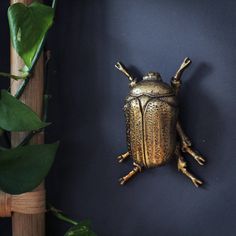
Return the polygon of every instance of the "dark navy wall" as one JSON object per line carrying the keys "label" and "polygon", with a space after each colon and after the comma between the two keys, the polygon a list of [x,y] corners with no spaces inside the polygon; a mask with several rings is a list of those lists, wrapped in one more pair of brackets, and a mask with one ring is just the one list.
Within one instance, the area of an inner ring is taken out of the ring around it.
{"label": "dark navy wall", "polygon": [[[100,236],[198,236],[221,235],[236,236],[236,188],[236,151],[235,113],[236,103],[236,63],[236,2],[232,0],[225,1],[163,0],[126,0],[112,1],[71,0],[59,1],[55,25],[50,34],[47,47],[52,50],[52,60],[50,64],[50,75],[53,98],[50,106],[49,119],[55,123],[47,130],[47,140],[50,142],[61,139],[61,147],[47,182],[48,200],[75,218],[80,219],[90,218],[95,230]],[[168,82],[186,55],[190,57],[193,63],[183,77],[183,85],[180,98],[181,106],[180,118],[187,133],[191,138],[195,148],[207,158],[207,166],[201,167],[189,157],[185,156],[194,173],[206,182],[203,188],[196,189],[187,178],[177,171],[175,159],[165,167],[145,171],[124,187],[119,187],[117,179],[131,170],[132,162],[118,164],[115,157],[126,150],[125,124],[122,108],[124,99],[128,91],[128,80],[113,67],[117,60],[123,61],[137,77],[150,70],[160,72],[164,80]],[[49,216],[47,220],[47,236],[61,236],[68,226]],[[1,41],[1,54],[6,53],[2,46],[5,42]],[[1,26],[1,32],[6,32],[5,28]]]}

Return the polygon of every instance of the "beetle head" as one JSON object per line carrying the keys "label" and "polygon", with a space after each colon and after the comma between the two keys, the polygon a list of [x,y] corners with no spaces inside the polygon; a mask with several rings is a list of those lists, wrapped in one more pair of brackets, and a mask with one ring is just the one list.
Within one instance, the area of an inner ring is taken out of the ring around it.
{"label": "beetle head", "polygon": [[162,79],[161,80],[161,75],[157,72],[149,72],[143,76],[143,80],[152,80],[161,81]]}

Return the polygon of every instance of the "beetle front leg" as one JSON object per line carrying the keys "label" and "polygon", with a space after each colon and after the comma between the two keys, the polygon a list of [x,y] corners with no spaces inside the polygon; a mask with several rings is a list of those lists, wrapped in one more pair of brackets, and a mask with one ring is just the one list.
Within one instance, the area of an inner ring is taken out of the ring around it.
{"label": "beetle front leg", "polygon": [[133,163],[134,167],[127,175],[119,179],[120,184],[123,185],[132,177],[134,176],[139,172],[141,172],[141,168],[142,170],[141,166],[135,163]]}
{"label": "beetle front leg", "polygon": [[177,145],[176,149],[175,154],[178,158],[178,170],[180,171],[189,178],[190,178],[193,183],[196,187],[200,187],[198,186],[203,184],[203,182],[202,181],[198,179],[190,173],[187,169],[187,165],[182,155],[181,154],[179,145]]}
{"label": "beetle front leg", "polygon": [[131,153],[127,152],[123,154],[121,154],[121,155],[117,157],[119,163],[121,163],[122,162],[130,156],[130,154]]}
{"label": "beetle front leg", "polygon": [[179,122],[177,122],[177,126],[176,126],[178,134],[179,134],[181,141],[182,151],[189,154],[190,155],[199,163],[197,164],[204,165],[205,161],[205,159],[195,151],[191,148],[191,144],[192,145],[189,139],[185,133],[184,132]]}

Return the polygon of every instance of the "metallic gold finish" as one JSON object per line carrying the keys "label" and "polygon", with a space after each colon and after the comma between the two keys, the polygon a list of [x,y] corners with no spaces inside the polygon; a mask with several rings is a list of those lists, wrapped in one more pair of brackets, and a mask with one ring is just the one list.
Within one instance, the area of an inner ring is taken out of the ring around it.
{"label": "metallic gold finish", "polygon": [[203,183],[203,182],[192,175],[187,169],[187,165],[185,161],[184,160],[183,155],[182,157],[180,150],[180,148],[177,144],[175,153],[178,159],[178,170],[180,171],[189,178],[190,178],[194,185],[197,187]]}
{"label": "metallic gold finish", "polygon": [[117,157],[119,163],[121,163],[122,162],[130,156],[129,152],[125,152],[127,153],[121,154],[121,155]]}
{"label": "metallic gold finish", "polygon": [[130,81],[130,86],[134,86],[136,84],[136,80],[131,76],[127,69],[121,62],[117,62],[117,65],[116,63],[115,67],[127,76]]}
{"label": "metallic gold finish", "polygon": [[177,131],[180,137],[181,141],[182,151],[189,154],[190,155],[199,163],[197,164],[204,165],[205,161],[205,159],[195,151],[191,148],[191,142],[184,132],[182,128],[179,123],[178,121],[177,126]]}
{"label": "metallic gold finish", "polygon": [[161,77],[159,73],[155,72],[148,72],[143,78],[143,80],[154,80],[152,79],[157,80],[161,80]]}
{"label": "metallic gold finish", "polygon": [[186,152],[192,156],[198,163],[198,164],[203,165],[204,165],[205,161],[205,159],[200,155],[191,149],[191,148],[187,146],[188,147],[184,147],[182,148],[183,152]]}
{"label": "metallic gold finish", "polygon": [[180,67],[177,71],[174,77],[172,78],[171,83],[171,84],[174,89],[176,93],[176,95],[179,91],[181,84],[181,80],[180,80],[184,70],[191,64],[191,61],[187,56],[182,63]]}
{"label": "metallic gold finish", "polygon": [[180,81],[181,76],[184,70],[191,64],[191,61],[187,56],[182,63],[180,67],[177,71],[174,77],[174,80],[179,81]]}
{"label": "metallic gold finish", "polygon": [[134,168],[129,174],[120,179],[120,183],[122,185],[144,168],[148,168],[157,167],[166,164],[175,155],[178,159],[178,169],[185,175],[190,178],[195,186],[200,186],[202,182],[193,176],[187,169],[186,163],[180,151],[190,154],[200,165],[203,165],[205,161],[202,156],[201,156],[191,148],[191,143],[189,139],[185,134],[178,120],[178,101],[177,97],[181,84],[181,77],[183,72],[192,61],[186,57],[180,67],[171,81],[171,86],[162,81],[160,74],[156,72],[149,72],[144,76],[142,81],[137,82],[124,65],[119,62],[116,64],[116,68],[125,74],[130,81],[130,91],[125,101],[124,110],[126,121],[126,132],[128,148],[128,152],[119,156],[117,161],[121,162],[130,156],[134,161]]}
{"label": "metallic gold finish", "polygon": [[139,171],[140,173],[142,169],[141,166],[134,162],[134,164],[133,162],[134,167],[127,175],[119,179],[120,184],[123,185],[131,178],[137,174]]}

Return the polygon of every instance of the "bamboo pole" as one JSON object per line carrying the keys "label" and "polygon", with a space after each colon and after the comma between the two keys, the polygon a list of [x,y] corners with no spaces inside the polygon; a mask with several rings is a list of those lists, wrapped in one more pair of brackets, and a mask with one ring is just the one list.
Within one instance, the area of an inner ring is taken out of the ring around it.
{"label": "bamboo pole", "polygon": [[[42,118],[43,102],[43,91],[44,83],[43,85],[44,67],[43,56],[41,55],[35,67],[33,75],[24,92],[20,98],[20,100],[30,107]],[[44,213],[29,215],[31,214],[14,213],[13,211],[12,218],[12,236],[45,236],[45,217]],[[11,54],[10,52],[11,60],[11,74],[19,75],[19,69],[23,67],[24,65],[21,59],[17,54],[14,48],[11,47]],[[12,145],[13,147],[19,144],[27,134],[23,132],[18,133],[12,133],[11,138]],[[36,144],[42,144],[44,141],[44,137],[43,133],[39,133],[33,137],[31,143]],[[22,81],[11,80],[11,93],[15,95],[15,94],[22,82]],[[11,4],[18,2],[26,4],[30,4],[33,0],[10,0]],[[35,190],[44,190],[44,184],[42,184]]]}

